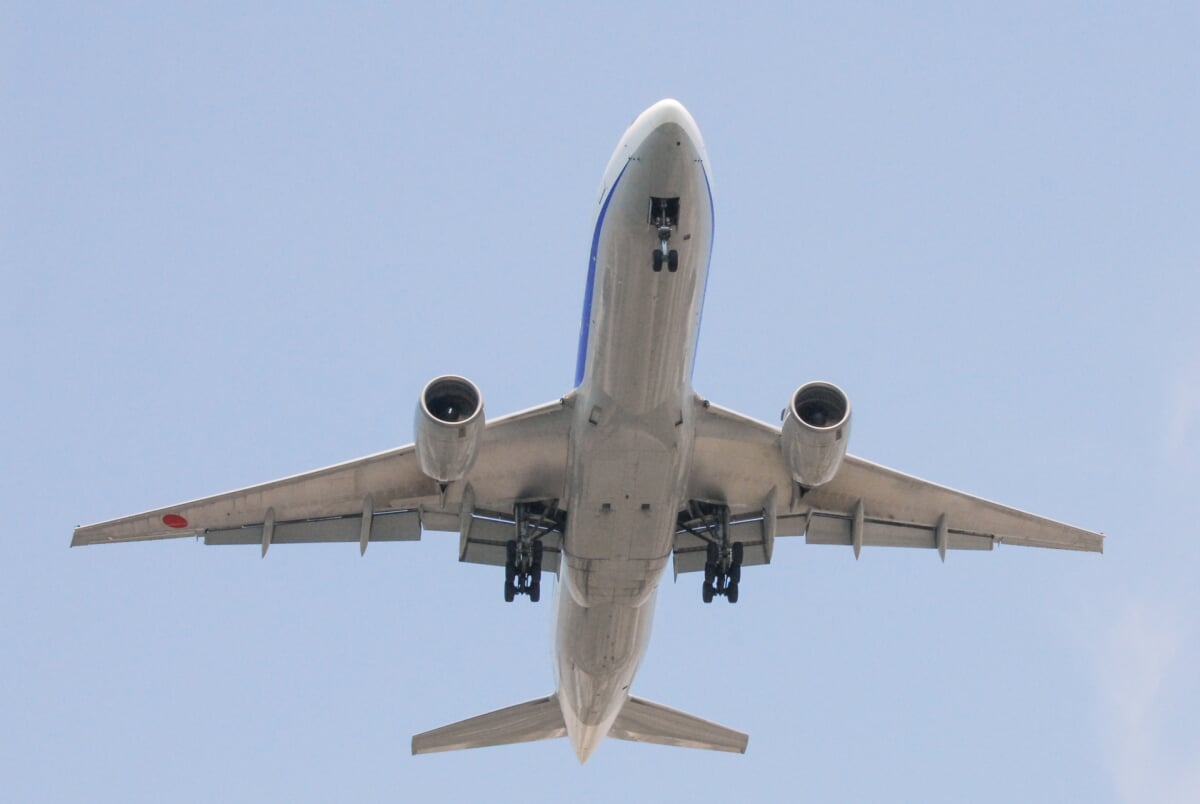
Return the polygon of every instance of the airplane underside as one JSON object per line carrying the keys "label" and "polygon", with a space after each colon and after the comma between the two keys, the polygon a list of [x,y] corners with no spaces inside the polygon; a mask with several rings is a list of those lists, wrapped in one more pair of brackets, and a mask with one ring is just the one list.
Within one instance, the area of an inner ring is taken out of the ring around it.
{"label": "airplane underside", "polygon": [[625,132],[605,171],[590,251],[574,391],[555,401],[495,420],[485,420],[482,392],[466,378],[448,375],[431,380],[417,397],[415,443],[323,469],[76,529],[72,546],[193,536],[211,545],[254,545],[264,557],[275,543],[355,542],[362,554],[374,542],[413,541],[432,531],[458,533],[458,560],[502,567],[504,600],[540,600],[543,571],[557,573],[554,693],[419,734],[411,741],[414,754],[568,737],[581,763],[606,738],[744,753],[748,735],[631,695],[630,690],[649,641],[656,591],[669,563],[675,574],[702,573],[701,600],[738,602],[744,568],[771,564],[775,539],[803,536],[807,544],[842,545],[855,551],[878,546],[935,549],[943,561],[950,550],[988,551],[1001,544],[1102,552],[1103,536],[911,477],[846,453],[852,412],[847,394],[828,382],[805,382],[787,400],[780,426],[769,425],[713,404],[693,391],[692,376],[714,228],[708,157],[696,123],[679,103],[665,99],[643,112]]}

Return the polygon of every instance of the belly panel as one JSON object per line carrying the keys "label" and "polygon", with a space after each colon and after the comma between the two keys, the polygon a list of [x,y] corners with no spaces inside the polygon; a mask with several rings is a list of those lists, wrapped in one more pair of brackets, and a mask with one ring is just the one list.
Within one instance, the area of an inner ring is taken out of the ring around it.
{"label": "belly panel", "polygon": [[556,665],[560,701],[569,720],[574,719],[585,726],[610,725],[623,704],[648,642],[654,607],[653,598],[641,606],[603,605],[580,607],[566,595],[561,595],[557,634],[559,649]]}

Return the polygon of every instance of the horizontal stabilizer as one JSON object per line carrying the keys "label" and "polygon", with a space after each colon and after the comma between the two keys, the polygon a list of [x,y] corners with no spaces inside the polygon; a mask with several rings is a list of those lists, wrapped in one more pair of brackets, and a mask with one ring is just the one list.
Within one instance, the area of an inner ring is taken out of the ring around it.
{"label": "horizontal stabilizer", "polygon": [[555,696],[549,696],[491,712],[416,735],[412,739],[412,754],[419,754],[520,743],[566,736],[566,728],[559,702]]}
{"label": "horizontal stabilizer", "polygon": [[632,697],[625,703],[607,736],[623,740],[740,753],[745,753],[748,742],[748,735],[685,713],[651,702]]}

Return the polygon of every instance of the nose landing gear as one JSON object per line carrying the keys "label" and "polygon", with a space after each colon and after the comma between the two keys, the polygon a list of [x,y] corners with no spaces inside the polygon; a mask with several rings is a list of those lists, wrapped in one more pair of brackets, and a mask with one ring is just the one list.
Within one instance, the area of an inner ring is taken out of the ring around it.
{"label": "nose landing gear", "polygon": [[667,230],[667,234],[661,241],[661,245],[660,249],[656,249],[652,252],[653,268],[654,272],[661,272],[664,264],[672,274],[678,270],[678,252],[673,249],[668,250],[669,230]]}
{"label": "nose landing gear", "polygon": [[679,198],[663,198],[651,197],[649,223],[655,227],[660,246],[652,252],[652,267],[655,272],[661,272],[665,263],[669,272],[676,272],[678,268],[678,251],[668,248],[673,229],[678,225],[679,209]]}

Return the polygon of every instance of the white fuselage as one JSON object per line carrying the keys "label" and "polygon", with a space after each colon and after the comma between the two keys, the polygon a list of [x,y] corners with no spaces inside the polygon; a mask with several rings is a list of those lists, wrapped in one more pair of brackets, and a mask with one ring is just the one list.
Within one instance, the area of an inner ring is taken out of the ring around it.
{"label": "white fuselage", "polygon": [[[582,761],[607,734],[624,702],[648,641],[657,586],[671,555],[677,516],[684,504],[694,436],[691,377],[713,234],[713,216],[705,150],[695,123],[681,104],[664,100],[643,113],[624,135],[606,170],[592,248],[581,334],[575,410],[566,494],[568,515],[557,605],[556,667],[558,695],[570,738]],[[679,199],[668,246],[678,254],[678,270],[654,270],[653,251],[662,249],[659,231],[651,221],[651,199]]]}

